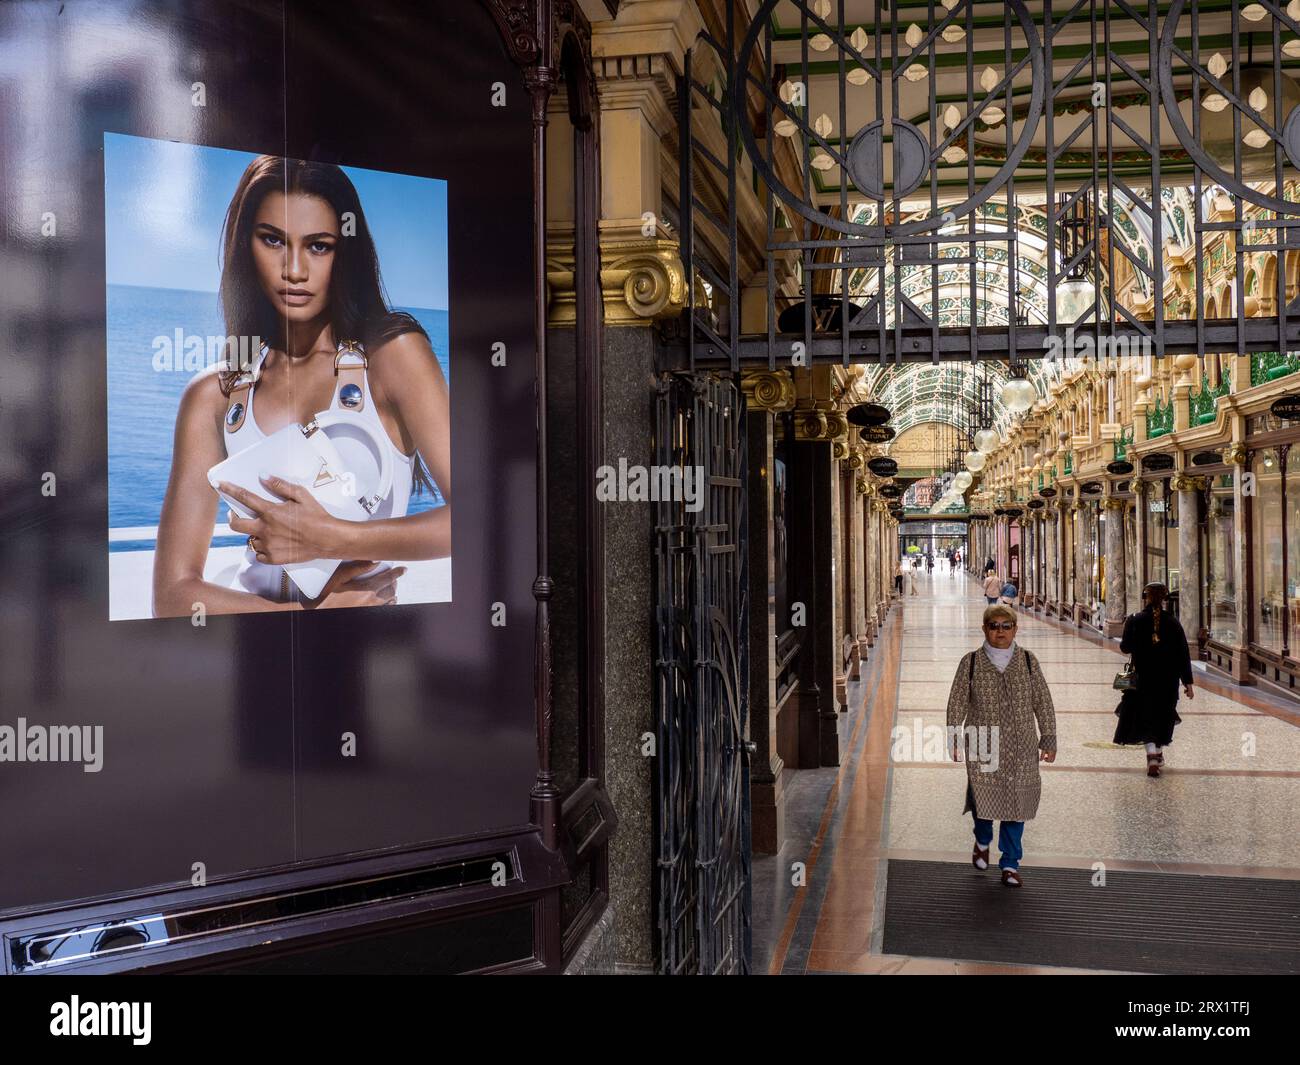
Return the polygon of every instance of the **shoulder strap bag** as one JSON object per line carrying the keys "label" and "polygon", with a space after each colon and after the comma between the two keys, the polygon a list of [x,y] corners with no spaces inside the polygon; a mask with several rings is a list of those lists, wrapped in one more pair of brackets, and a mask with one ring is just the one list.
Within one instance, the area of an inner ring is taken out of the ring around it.
{"label": "shoulder strap bag", "polygon": [[1112,685],[1115,690],[1124,691],[1136,691],[1138,686],[1138,679],[1133,661],[1131,656],[1122,670],[1116,674]]}

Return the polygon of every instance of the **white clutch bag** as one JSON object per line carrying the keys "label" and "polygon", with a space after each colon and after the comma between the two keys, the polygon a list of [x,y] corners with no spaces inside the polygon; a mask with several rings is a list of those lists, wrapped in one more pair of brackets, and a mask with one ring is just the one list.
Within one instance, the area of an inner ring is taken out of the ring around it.
{"label": "white clutch bag", "polygon": [[[291,424],[212,467],[206,475],[214,490],[222,482],[234,485],[271,502],[282,502],[261,485],[261,477],[274,476],[305,486],[328,513],[340,519],[366,521],[392,488],[391,458],[377,440],[372,448],[346,445],[347,461],[321,421],[328,420],[325,413],[306,426]],[[317,559],[283,566],[288,576],[306,596],[317,599],[342,559]],[[221,493],[232,511],[243,518],[255,517],[242,504]],[[347,426],[345,432],[356,434],[355,424]],[[359,435],[372,436],[364,427]]]}

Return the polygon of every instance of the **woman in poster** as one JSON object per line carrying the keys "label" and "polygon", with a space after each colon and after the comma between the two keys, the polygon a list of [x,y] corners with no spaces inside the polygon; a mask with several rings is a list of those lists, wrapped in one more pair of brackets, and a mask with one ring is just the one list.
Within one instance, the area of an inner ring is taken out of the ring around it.
{"label": "woman in poster", "polygon": [[[267,338],[252,366],[226,364],[195,378],[185,390],[177,417],[171,470],[159,525],[153,583],[154,616],[189,615],[199,603],[207,614],[391,604],[403,569],[373,562],[446,558],[451,552],[449,404],[446,382],[425,331],[411,315],[392,311],[385,300],[375,248],[355,187],[339,166],[262,155],[246,167],[225,217],[220,292],[228,335]],[[212,467],[291,424],[307,425],[325,411],[359,423],[391,453],[392,487],[363,522],[332,517],[307,488],[272,475],[261,482],[278,501],[271,503],[244,488],[224,483],[220,490],[253,515],[231,517],[230,530],[248,536],[244,560],[216,582],[203,578],[219,500],[206,476]],[[295,594],[283,566],[318,559],[345,559],[314,601]],[[408,516],[411,493],[434,482],[447,505]]]}

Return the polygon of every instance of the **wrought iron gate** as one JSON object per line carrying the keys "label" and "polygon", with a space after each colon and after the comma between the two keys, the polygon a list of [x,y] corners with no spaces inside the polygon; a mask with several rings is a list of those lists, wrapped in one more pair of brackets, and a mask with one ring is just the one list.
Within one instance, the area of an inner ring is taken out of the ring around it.
{"label": "wrought iron gate", "polygon": [[748,681],[744,397],[731,379],[707,374],[665,374],[660,377],[656,421],[658,470],[689,471],[694,489],[656,503],[657,716],[656,843],[657,961],[663,973],[748,973],[750,953],[750,890],[749,773],[747,743]]}

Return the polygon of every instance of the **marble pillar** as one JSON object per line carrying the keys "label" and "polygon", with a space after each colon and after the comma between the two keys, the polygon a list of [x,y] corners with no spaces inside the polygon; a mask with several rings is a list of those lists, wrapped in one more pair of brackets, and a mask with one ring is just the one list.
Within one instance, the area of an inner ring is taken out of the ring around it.
{"label": "marble pillar", "polygon": [[1127,587],[1124,556],[1125,540],[1124,520],[1126,508],[1123,500],[1109,497],[1103,501],[1106,517],[1105,548],[1106,584],[1104,636],[1118,636],[1122,634],[1126,610]]}
{"label": "marble pillar", "polygon": [[[838,457],[832,464],[831,481],[831,520],[832,595],[830,605],[833,616],[832,629],[834,643],[835,697],[838,709],[843,709],[847,701],[847,676],[845,658],[846,613],[848,606],[844,595],[845,581],[844,577],[848,561],[848,547],[844,521],[846,470]],[[833,445],[833,453],[840,446]]]}
{"label": "marble pillar", "polygon": [[858,507],[858,471],[848,464],[844,465],[844,496],[845,516],[849,529],[849,549],[848,553],[849,571],[845,576],[844,586],[848,593],[848,600],[845,604],[844,632],[853,637],[852,668],[849,672],[849,680],[858,680],[862,675],[862,650],[861,637],[865,631],[866,599],[862,592],[862,575],[866,572],[865,545],[862,528],[862,507]]}
{"label": "marble pillar", "polygon": [[1070,564],[1068,554],[1069,537],[1066,523],[1070,520],[1069,502],[1068,498],[1059,498],[1057,503],[1056,542],[1057,571],[1053,591],[1055,601],[1057,605],[1057,617],[1064,618],[1068,615]]}
{"label": "marble pillar", "polygon": [[816,542],[817,563],[814,574],[816,608],[809,617],[809,623],[816,633],[814,664],[819,695],[817,710],[817,765],[839,765],[838,713],[840,704],[837,689],[842,681],[837,600],[838,577],[839,508],[838,462],[834,460],[832,443],[813,443],[808,445],[817,451],[813,466],[814,484],[813,535]]}
{"label": "marble pillar", "polygon": [[1183,627],[1194,660],[1198,658],[1198,641],[1201,628],[1201,589],[1202,579],[1200,562],[1199,525],[1199,496],[1205,485],[1205,479],[1181,475],[1174,478],[1173,487],[1178,491],[1179,523],[1178,533],[1179,553],[1179,620]]}
{"label": "marble pillar", "polygon": [[1141,609],[1141,591],[1148,581],[1146,550],[1146,537],[1147,525],[1146,518],[1148,502],[1148,484],[1144,481],[1136,480],[1131,483],[1135,494],[1133,517],[1135,524],[1137,559],[1136,571],[1139,594],[1138,599],[1138,609]]}
{"label": "marble pillar", "polygon": [[1246,470],[1246,449],[1241,443],[1235,443],[1224,453],[1233,471],[1234,501],[1234,536],[1236,547],[1234,562],[1234,576],[1236,592],[1236,629],[1238,636],[1232,659],[1232,674],[1237,683],[1250,683],[1251,679],[1246,641],[1250,620],[1250,603],[1245,591],[1248,587],[1249,572],[1247,562],[1246,549],[1248,530],[1246,498],[1242,473]]}

